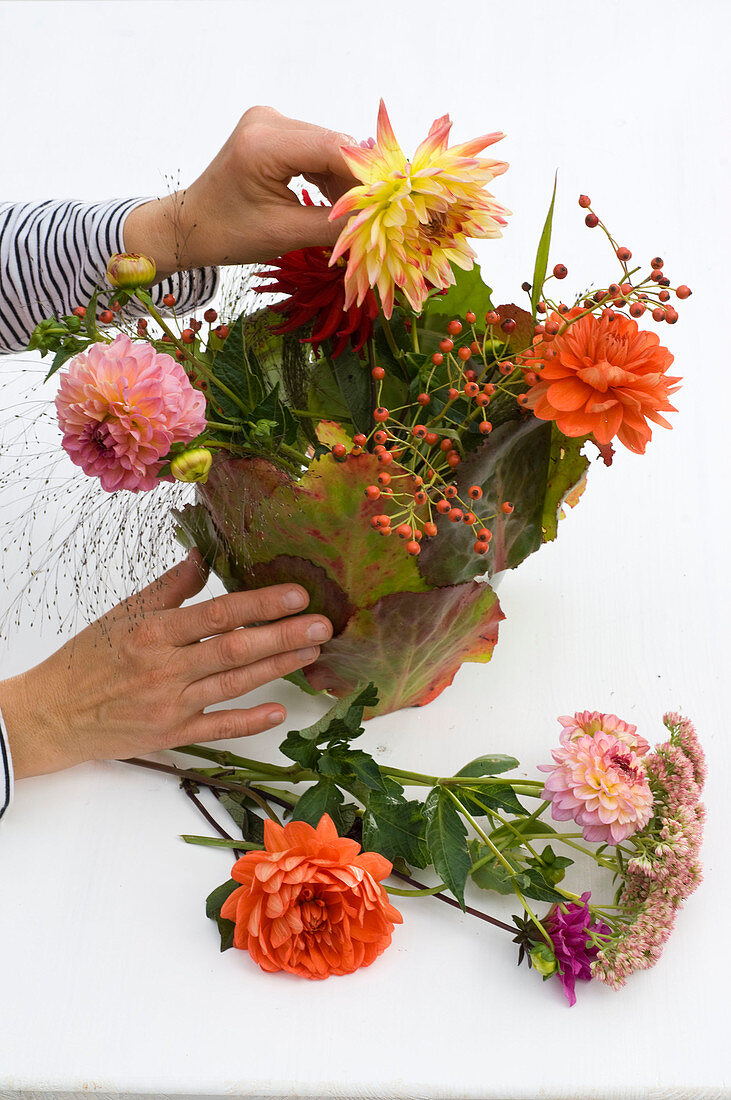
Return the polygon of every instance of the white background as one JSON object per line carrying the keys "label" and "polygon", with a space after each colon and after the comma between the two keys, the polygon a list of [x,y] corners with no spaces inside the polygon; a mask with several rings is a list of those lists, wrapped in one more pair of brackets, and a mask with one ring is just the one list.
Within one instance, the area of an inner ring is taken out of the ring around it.
{"label": "white background", "polygon": [[[617,277],[604,241],[586,228],[575,198],[586,191],[615,234],[643,261],[662,254],[671,278],[694,288],[676,326],[661,329],[684,379],[672,433],[658,428],[644,458],[621,450],[610,470],[594,464],[586,497],[561,526],[559,540],[528,560],[499,590],[506,620],[491,664],[465,666],[450,689],[428,707],[373,721],[363,745],[400,766],[448,774],[480,751],[513,751],[529,771],[549,757],[558,715],[584,708],[614,711],[658,739],[662,712],[678,708],[695,720],[709,757],[706,881],[684,910],[661,963],[616,994],[596,983],[579,986],[579,1004],[569,1011],[557,985],[517,968],[509,937],[430,899],[404,902],[393,946],[374,966],[349,978],[310,983],[260,973],[243,953],[218,954],[214,926],[203,916],[203,897],[228,874],[228,856],[184,845],[177,834],[207,829],[173,781],[112,763],[20,783],[0,840],[0,1096],[159,1095],[478,1097],[728,1097],[727,730],[721,690],[728,669],[728,309],[728,6],[723,2],[643,4],[569,2],[364,3],[272,0],[236,3],[0,3],[1,196],[8,200],[165,194],[165,175],[190,182],[215,154],[245,108],[261,101],[287,114],[363,137],[373,133],[379,97],[384,96],[403,148],[413,150],[435,116],[451,112],[456,141],[499,128],[509,134],[498,153],[512,163],[493,191],[515,213],[503,240],[479,246],[483,271],[500,301],[514,300],[531,269],[556,167],[560,173],[552,262],[566,262],[572,291]],[[53,630],[25,623],[2,649],[2,675],[20,672],[59,644]],[[292,728],[323,709],[284,684],[274,694],[289,705]],[[266,757],[279,741],[271,734],[246,750]],[[504,916],[511,907],[484,894],[476,903]],[[5,388],[6,411],[21,391]]]}

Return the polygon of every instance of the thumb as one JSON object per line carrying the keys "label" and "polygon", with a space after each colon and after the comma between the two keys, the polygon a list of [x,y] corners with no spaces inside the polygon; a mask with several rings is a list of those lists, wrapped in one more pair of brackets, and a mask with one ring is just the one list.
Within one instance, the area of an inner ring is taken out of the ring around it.
{"label": "thumb", "polygon": [[194,596],[201,591],[207,581],[209,569],[199,550],[194,547],[183,561],[178,563],[120,606],[134,612],[159,611],[180,606],[184,601]]}

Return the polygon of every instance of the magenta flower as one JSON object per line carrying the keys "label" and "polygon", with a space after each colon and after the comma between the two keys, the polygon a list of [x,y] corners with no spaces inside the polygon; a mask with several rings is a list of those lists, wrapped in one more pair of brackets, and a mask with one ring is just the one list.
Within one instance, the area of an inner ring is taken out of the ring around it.
{"label": "magenta flower", "polygon": [[569,902],[553,907],[542,923],[551,939],[559,968],[557,973],[570,1006],[576,1003],[575,980],[590,980],[592,976],[591,964],[598,954],[599,948],[591,939],[591,933],[607,936],[612,932],[603,921],[593,920],[588,904],[590,892],[581,894],[580,903]]}
{"label": "magenta flower", "polygon": [[557,820],[575,820],[581,827],[586,840],[617,844],[648,823],[653,814],[653,798],[642,761],[628,745],[616,736],[600,730],[594,734],[580,734],[572,739],[565,731],[561,736],[561,746],[551,751],[556,765],[541,765],[538,770],[549,772],[541,797],[552,801],[552,817]]}
{"label": "magenta flower", "polygon": [[124,489],[134,492],[155,488],[158,475],[173,442],[192,442],[206,427],[204,396],[192,386],[181,365],[169,355],[157,352],[146,342],[133,343],[126,335],[119,334],[111,344],[97,343],[71,361],[68,371],[61,374],[56,403],[57,416],[63,433],[63,446],[72,461],[88,475],[98,477],[105,491]]}

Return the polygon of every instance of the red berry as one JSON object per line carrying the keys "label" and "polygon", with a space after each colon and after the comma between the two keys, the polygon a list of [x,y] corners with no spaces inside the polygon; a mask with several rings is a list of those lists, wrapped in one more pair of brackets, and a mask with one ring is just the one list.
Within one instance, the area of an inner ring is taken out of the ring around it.
{"label": "red berry", "polygon": [[445,496],[450,499],[452,499],[457,496],[457,488],[453,485],[449,485],[445,490]]}
{"label": "red berry", "polygon": [[183,343],[188,344],[192,344],[195,339],[195,334],[191,328],[187,328],[182,331],[181,335],[181,339]]}
{"label": "red berry", "polygon": [[665,320],[665,309],[661,307],[656,307],[652,312],[652,317],[656,322],[660,322]]}
{"label": "red berry", "polygon": [[663,289],[664,290],[660,291],[658,297],[661,302],[667,302],[670,298],[670,294],[667,290]]}
{"label": "red berry", "polygon": [[373,379],[378,381],[382,380],[385,376],[385,368],[378,366],[372,368],[371,373]]}
{"label": "red berry", "polygon": [[391,480],[391,475],[386,471],[382,471],[378,473],[378,474],[376,479],[379,485],[384,486],[388,485]]}
{"label": "red berry", "polygon": [[443,452],[447,452],[452,449],[453,445],[450,439],[444,438],[440,444],[440,448]]}
{"label": "red berry", "polygon": [[170,293],[164,295],[163,300],[163,304],[167,307],[171,307],[175,305],[176,299],[174,295]]}
{"label": "red berry", "polygon": [[375,529],[379,529],[379,521],[378,523],[379,517],[377,516],[371,516],[370,523],[371,527]]}
{"label": "red berry", "polygon": [[114,318],[114,316],[111,310],[105,310],[100,313],[99,319],[102,324],[108,324],[112,322]]}
{"label": "red berry", "polygon": [[472,356],[472,352],[470,348],[466,346],[463,346],[458,349],[457,355],[463,362],[467,362]]}
{"label": "red berry", "polygon": [[527,403],[528,399],[528,395],[523,393],[517,396],[517,402],[521,407],[525,407]]}
{"label": "red berry", "polygon": [[364,491],[367,498],[368,499],[373,501],[378,499],[381,494],[379,487],[375,485],[368,485]]}
{"label": "red berry", "polygon": [[470,526],[475,523],[477,518],[473,512],[469,511],[464,514],[463,519],[463,523]]}
{"label": "red berry", "polygon": [[379,533],[383,536],[390,536],[392,533],[392,529],[389,527],[379,527]]}
{"label": "red berry", "polygon": [[437,444],[439,437],[437,433],[433,432],[427,432],[425,437],[425,441],[429,446],[433,446]]}
{"label": "red berry", "polygon": [[447,456],[447,461],[448,465],[452,468],[456,468],[461,462],[461,456],[455,451],[451,451]]}
{"label": "red berry", "polygon": [[687,285],[682,285],[677,288],[675,292],[677,297],[682,300],[686,299],[691,296],[692,291],[690,289]]}
{"label": "red berry", "polygon": [[558,322],[552,321],[548,321],[545,326],[546,334],[550,336],[554,336],[558,334],[559,330],[559,326]]}
{"label": "red berry", "polygon": [[469,487],[468,492],[469,497],[474,500],[478,500],[482,498],[483,494],[481,487],[477,485],[472,485],[474,486]]}
{"label": "red berry", "polygon": [[377,518],[378,525],[381,527],[390,527],[390,518],[388,515],[382,514],[375,518]]}
{"label": "red berry", "polygon": [[485,554],[488,549],[488,545],[486,542],[477,540],[474,544],[473,548],[476,553],[481,554]]}
{"label": "red berry", "polygon": [[581,194],[578,201],[580,207],[586,209],[591,205],[591,201],[588,195]]}
{"label": "red berry", "polygon": [[448,517],[451,522],[457,522],[463,518],[463,511],[459,508],[453,508],[448,512]]}
{"label": "red berry", "polygon": [[464,388],[464,393],[469,397],[474,397],[480,392],[480,388],[476,382],[467,382]]}
{"label": "red berry", "polygon": [[229,334],[229,330],[228,326],[224,325],[220,325],[217,329],[214,330],[216,335],[219,339],[223,341],[227,338]]}
{"label": "red berry", "polygon": [[462,325],[460,321],[455,319],[449,322],[447,326],[447,331],[450,336],[455,336],[460,334],[462,330]]}
{"label": "red berry", "polygon": [[635,302],[630,306],[629,311],[630,315],[635,318],[641,317],[645,311],[645,306],[639,302]]}
{"label": "red berry", "polygon": [[81,319],[85,317],[86,310],[84,306],[79,306],[73,309],[73,315]]}
{"label": "red berry", "polygon": [[390,464],[394,459],[394,454],[384,449],[379,452],[377,456],[378,460],[381,464],[386,465]]}
{"label": "red berry", "polygon": [[508,318],[501,323],[501,328],[505,333],[510,335],[515,331],[516,327],[516,321],[510,318]]}
{"label": "red berry", "polygon": [[492,430],[492,422],[485,420],[478,424],[478,429],[481,434],[489,434]]}
{"label": "red berry", "polygon": [[492,537],[492,532],[488,529],[482,528],[476,532],[477,539],[486,543],[490,541]]}
{"label": "red berry", "polygon": [[511,514],[514,510],[514,505],[508,502],[504,502],[501,506],[503,513],[507,514]]}
{"label": "red berry", "polygon": [[589,213],[585,219],[585,223],[589,228],[593,228],[597,226],[599,221],[597,215],[593,213]]}
{"label": "red berry", "polygon": [[333,456],[337,459],[345,459],[347,452],[346,447],[342,444],[336,444],[331,449]]}
{"label": "red berry", "polygon": [[429,405],[431,400],[430,395],[426,393],[422,393],[417,396],[417,401],[420,405],[424,407]]}
{"label": "red berry", "polygon": [[418,541],[411,541],[406,544],[406,551],[411,555],[418,555],[420,552],[420,547]]}
{"label": "red berry", "polygon": [[542,314],[547,312],[547,308],[545,302],[541,301],[537,303],[536,308],[538,313],[542,313]]}
{"label": "red berry", "polygon": [[471,311],[466,311],[466,321],[470,324],[474,324],[476,320],[476,315]]}
{"label": "red berry", "polygon": [[482,408],[487,407],[490,403],[490,397],[483,393],[481,393],[476,396],[475,401],[476,405]]}
{"label": "red berry", "polygon": [[374,441],[377,445],[381,446],[386,443],[388,437],[388,433],[382,429],[378,429],[374,434]]}
{"label": "red berry", "polygon": [[413,533],[410,525],[406,524],[401,524],[396,528],[396,532],[399,537],[403,539],[410,539]]}
{"label": "red berry", "polygon": [[414,532],[414,537],[419,543],[422,539],[423,535],[423,533],[417,529]]}
{"label": "red berry", "polygon": [[440,499],[436,504],[436,511],[440,514],[445,514],[449,512],[451,508],[449,501],[445,499]]}
{"label": "red berry", "polygon": [[455,387],[450,387],[447,394],[449,401],[455,401],[459,396],[459,392]]}
{"label": "red berry", "polygon": [[367,442],[367,438],[363,433],[359,433],[354,436],[353,441],[354,445],[360,447],[364,447]]}
{"label": "red berry", "polygon": [[422,490],[418,490],[414,495],[414,500],[417,505],[422,505],[426,503],[427,497],[426,493]]}
{"label": "red berry", "polygon": [[444,356],[440,352],[436,352],[431,356],[431,360],[434,365],[438,366],[442,365],[444,360]]}
{"label": "red berry", "polygon": [[454,344],[452,340],[447,338],[440,341],[439,346],[441,351],[447,353],[453,350]]}
{"label": "red berry", "polygon": [[567,267],[563,264],[558,264],[554,265],[553,273],[554,277],[560,280],[564,279],[567,275]]}
{"label": "red berry", "polygon": [[423,425],[417,425],[412,429],[412,434],[414,438],[421,440],[425,439],[427,432],[427,428]]}
{"label": "red berry", "polygon": [[632,255],[631,251],[625,246],[621,246],[617,249],[616,254],[618,258],[621,262],[625,263],[631,259]]}
{"label": "red berry", "polygon": [[384,407],[377,407],[374,411],[373,416],[376,421],[382,423],[389,419],[389,410]]}
{"label": "red berry", "polygon": [[210,308],[205,311],[204,315],[204,319],[207,323],[211,324],[217,320],[218,316],[217,311],[214,309]]}
{"label": "red berry", "polygon": [[666,314],[665,318],[667,323],[671,324],[675,324],[678,320],[679,316],[676,310],[671,307],[666,307]]}
{"label": "red berry", "polygon": [[437,535],[437,528],[436,524],[431,521],[427,521],[424,525],[424,534],[429,537],[433,537]]}
{"label": "red berry", "polygon": [[418,475],[412,475],[413,485],[417,488],[423,485],[423,478]]}
{"label": "red berry", "polygon": [[656,257],[651,260],[651,267],[655,270],[661,269],[664,263],[663,259],[659,257]]}
{"label": "red berry", "polygon": [[473,355],[481,355],[481,350],[480,346],[477,341],[473,341],[469,346],[471,351]]}
{"label": "red berry", "polygon": [[493,326],[499,323],[500,318],[497,312],[493,310],[494,311],[488,311],[485,316],[485,320],[488,325]]}

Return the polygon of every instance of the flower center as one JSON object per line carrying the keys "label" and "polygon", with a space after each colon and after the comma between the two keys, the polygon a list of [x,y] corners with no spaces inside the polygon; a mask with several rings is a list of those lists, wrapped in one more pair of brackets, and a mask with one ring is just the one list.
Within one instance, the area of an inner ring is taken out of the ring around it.
{"label": "flower center", "polygon": [[431,216],[428,222],[422,228],[422,233],[426,236],[433,240],[439,240],[443,235],[444,230],[448,220],[447,216],[445,212],[434,212]]}
{"label": "flower center", "polygon": [[305,888],[302,893],[305,899],[300,906],[300,915],[305,933],[311,933],[319,931],[327,922],[328,918],[327,908],[324,902],[319,898],[313,897],[311,888]]}

